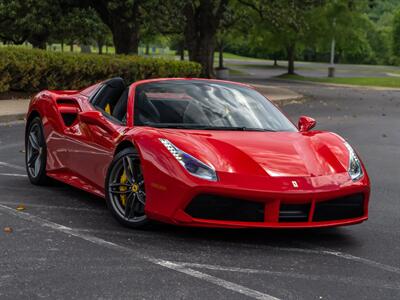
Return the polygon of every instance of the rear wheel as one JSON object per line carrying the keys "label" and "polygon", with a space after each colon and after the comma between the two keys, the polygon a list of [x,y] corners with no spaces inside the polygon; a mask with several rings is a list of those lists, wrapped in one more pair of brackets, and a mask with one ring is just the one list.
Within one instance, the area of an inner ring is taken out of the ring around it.
{"label": "rear wheel", "polygon": [[124,225],[134,228],[141,228],[148,224],[148,219],[145,213],[145,203],[146,197],[144,183],[144,179],[138,154],[131,148],[127,148],[118,153],[113,160],[109,168],[105,184],[106,190],[106,198],[107,206],[118,221]]}
{"label": "rear wheel", "polygon": [[48,183],[48,178],[46,175],[46,171],[47,149],[43,130],[43,126],[40,118],[36,116],[30,123],[26,132],[25,141],[25,158],[26,166],[28,177],[31,183],[37,185],[43,185]]}

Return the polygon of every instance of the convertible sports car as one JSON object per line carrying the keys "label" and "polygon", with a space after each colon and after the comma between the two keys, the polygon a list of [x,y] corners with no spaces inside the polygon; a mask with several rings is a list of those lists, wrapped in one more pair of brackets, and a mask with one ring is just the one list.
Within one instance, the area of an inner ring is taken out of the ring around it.
{"label": "convertible sports car", "polygon": [[347,142],[336,134],[320,131],[310,131],[316,124],[310,117],[300,117],[297,129],[278,108],[250,86],[233,82],[202,79],[156,79],[139,81],[127,86],[122,78],[114,78],[78,91],[42,91],[32,99],[27,116],[26,135],[26,169],[32,184],[44,184],[49,177],[105,198],[109,209],[119,222],[130,227],[142,227],[152,220],[187,226],[296,228],[338,226],[359,223],[367,219],[370,185],[367,173],[357,154]]}

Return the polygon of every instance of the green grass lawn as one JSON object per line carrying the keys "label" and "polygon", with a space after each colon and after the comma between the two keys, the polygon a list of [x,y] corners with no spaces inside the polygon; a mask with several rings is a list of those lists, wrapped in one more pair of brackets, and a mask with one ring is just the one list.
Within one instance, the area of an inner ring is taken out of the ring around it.
{"label": "green grass lawn", "polygon": [[344,84],[353,85],[368,86],[385,87],[389,87],[400,88],[400,77],[363,77],[341,78],[330,78],[326,77],[322,78],[310,77],[306,77],[298,75],[291,75],[285,74],[277,77],[277,78],[295,80],[304,81],[319,82],[323,83]]}

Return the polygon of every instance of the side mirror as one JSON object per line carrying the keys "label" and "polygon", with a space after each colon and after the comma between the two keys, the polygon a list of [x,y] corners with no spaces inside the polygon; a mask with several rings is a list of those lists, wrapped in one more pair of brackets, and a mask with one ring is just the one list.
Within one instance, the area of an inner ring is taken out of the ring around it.
{"label": "side mirror", "polygon": [[315,119],[314,119],[310,117],[305,116],[301,116],[299,119],[298,124],[298,128],[300,132],[306,132],[310,130],[315,127],[316,123]]}
{"label": "side mirror", "polygon": [[97,111],[87,111],[85,112],[80,112],[78,116],[80,121],[87,124],[97,126],[104,130],[105,131],[110,134],[114,134],[116,131],[114,127],[107,121],[101,112]]}

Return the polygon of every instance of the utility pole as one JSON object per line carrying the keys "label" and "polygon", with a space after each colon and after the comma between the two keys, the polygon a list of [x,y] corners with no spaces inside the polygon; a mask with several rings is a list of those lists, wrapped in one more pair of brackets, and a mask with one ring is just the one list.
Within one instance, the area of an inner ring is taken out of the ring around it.
{"label": "utility pole", "polygon": [[330,61],[330,65],[328,68],[328,77],[335,77],[335,61],[334,63],[335,55],[335,47],[336,45],[335,36],[336,18],[334,18],[333,21],[333,35],[331,43],[331,50]]}

